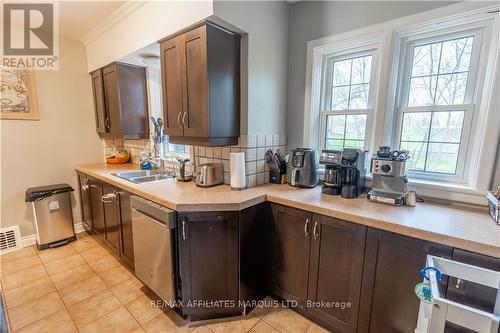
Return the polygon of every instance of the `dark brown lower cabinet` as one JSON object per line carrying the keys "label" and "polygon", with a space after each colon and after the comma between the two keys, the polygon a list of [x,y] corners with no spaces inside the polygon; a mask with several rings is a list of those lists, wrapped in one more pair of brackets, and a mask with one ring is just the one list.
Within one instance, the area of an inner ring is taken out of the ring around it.
{"label": "dark brown lower cabinet", "polygon": [[120,215],[119,198],[118,189],[111,185],[104,183],[103,188],[103,195],[102,199],[104,206],[104,211],[105,229],[104,236],[105,242],[112,250],[118,254],[120,246],[120,234],[119,230],[120,226]]}
{"label": "dark brown lower cabinet", "polygon": [[130,203],[130,199],[131,193],[120,189],[119,196],[120,225],[121,226],[120,230],[121,232],[120,255],[123,261],[127,263],[129,266],[134,267],[134,251],[133,244],[132,223],[132,219]]}
{"label": "dark brown lower cabinet", "polygon": [[275,259],[272,272],[273,280],[270,291],[277,297],[291,302],[290,305],[297,305],[297,310],[311,317],[324,326],[336,332],[356,332],[361,285],[366,231],[366,227],[340,220],[280,205],[272,205],[275,230],[273,232],[275,240],[272,255]]}
{"label": "dark brown lower cabinet", "polygon": [[310,239],[311,235],[312,213],[285,206],[272,204],[274,224],[274,232],[275,238],[273,246],[271,250],[274,261],[272,273],[273,278],[271,289],[274,295],[284,300],[291,301],[291,305],[296,302],[299,307],[305,307],[306,304],[309,268],[309,260],[311,243]]}
{"label": "dark brown lower cabinet", "polygon": [[82,173],[77,173],[79,187],[80,199],[81,217],[83,226],[85,230],[90,231],[92,230],[92,212],[91,205],[90,184],[90,180],[88,176]]}
{"label": "dark brown lower cabinet", "polygon": [[[387,333],[413,333],[416,327],[419,307],[419,300],[414,293],[414,286],[423,281],[418,271],[426,264],[426,256],[430,254],[438,257],[451,258],[452,254],[452,248],[442,245],[413,238],[399,235],[372,228],[368,228],[363,274],[362,290],[357,333],[367,332],[376,333],[382,332]],[[445,290],[447,279],[443,279],[441,287]]]}
{"label": "dark brown lower cabinet", "polygon": [[195,212],[193,213],[179,213],[178,219],[179,258],[180,262],[180,276],[182,295],[183,313],[189,316],[190,320],[197,320],[223,316],[241,314],[242,310],[239,306],[239,249],[238,212]]}
{"label": "dark brown lower cabinet", "polygon": [[312,242],[310,260],[308,295],[307,298],[309,303],[307,310],[326,327],[336,332],[356,332],[361,287],[366,231],[367,227],[337,219],[314,214],[311,235]]}
{"label": "dark brown lower cabinet", "polygon": [[104,209],[102,200],[103,192],[103,183],[97,179],[91,178],[89,181],[91,202],[92,212],[92,231],[96,233],[101,237],[104,237],[105,228],[104,215]]}

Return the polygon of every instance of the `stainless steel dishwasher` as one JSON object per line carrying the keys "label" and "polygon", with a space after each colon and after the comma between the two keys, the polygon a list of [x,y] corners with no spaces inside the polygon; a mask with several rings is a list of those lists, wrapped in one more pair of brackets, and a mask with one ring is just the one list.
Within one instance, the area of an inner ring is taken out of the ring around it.
{"label": "stainless steel dishwasher", "polygon": [[175,250],[174,248],[175,240],[176,212],[167,208],[137,196],[132,196],[130,199],[132,214],[132,222],[134,253],[135,271],[135,275],[164,301],[174,301],[175,297],[175,286],[174,282],[175,278]]}

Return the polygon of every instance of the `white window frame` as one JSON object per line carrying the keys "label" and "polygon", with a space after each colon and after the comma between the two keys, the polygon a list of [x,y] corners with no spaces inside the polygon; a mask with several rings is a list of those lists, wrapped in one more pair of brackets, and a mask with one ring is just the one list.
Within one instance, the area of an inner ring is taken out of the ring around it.
{"label": "white window frame", "polygon": [[[359,37],[354,39],[334,41],[317,47],[313,50],[314,56],[313,67],[314,75],[311,88],[311,104],[310,113],[306,112],[304,121],[306,126],[309,126],[305,139],[309,143],[305,145],[315,148],[320,152],[324,147],[326,136],[326,120],[328,115],[367,114],[364,144],[365,149],[371,149],[373,134],[373,126],[372,126],[375,110],[376,100],[378,93],[378,87],[377,83],[378,79],[380,56],[379,56],[383,38],[382,34],[377,33]],[[331,99],[326,97],[332,92],[325,91],[328,87],[331,91],[331,74],[327,72],[329,61],[337,61],[371,54],[372,58],[370,77],[368,102],[367,109],[357,110],[330,110],[326,107],[326,103]]]}
{"label": "white window frame", "polygon": [[[412,170],[408,174],[410,180],[417,183],[431,182],[435,184],[448,184],[474,188],[478,186],[479,170],[479,161],[484,150],[482,146],[483,136],[487,129],[486,119],[488,115],[488,98],[484,98],[485,81],[492,83],[492,79],[488,78],[487,67],[492,65],[488,57],[494,40],[493,35],[495,29],[493,15],[484,15],[484,9],[477,12],[460,14],[454,17],[442,17],[439,22],[435,21],[424,22],[416,26],[406,27],[395,31],[392,51],[391,68],[389,79],[388,99],[385,120],[384,139],[393,147],[399,147],[401,139],[403,112],[440,111],[465,111],[461,142],[455,175]],[[466,35],[474,35],[473,50],[471,60],[464,104],[458,105],[411,107],[405,106],[408,98],[411,71],[413,56],[413,45],[423,40],[429,43],[436,41],[442,41]]]}
{"label": "white window frame", "polygon": [[[368,147],[371,130],[371,121],[373,117],[375,98],[376,94],[372,89],[375,85],[375,76],[377,72],[376,64],[378,60],[377,48],[371,48],[361,47],[340,52],[323,55],[322,91],[321,95],[320,124],[320,128],[318,141],[319,145],[318,150],[325,149],[326,135],[326,129],[327,117],[331,115],[367,115],[366,119],[364,143],[364,147]],[[372,56],[371,64],[368,99],[366,109],[355,109],[333,110],[330,109],[332,90],[332,78],[333,70],[330,63],[356,58],[364,57],[365,56]]]}
{"label": "white window frame", "polygon": [[[397,98],[397,115],[396,120],[397,124],[392,146],[397,150],[400,146],[402,131],[403,113],[421,112],[458,111],[464,111],[464,118],[462,126],[462,131],[455,174],[450,174],[435,172],[411,170],[408,172],[409,178],[420,179],[427,179],[435,181],[459,183],[465,183],[464,179],[465,175],[464,171],[470,159],[466,158],[468,145],[471,139],[472,122],[474,113],[474,102],[478,63],[483,33],[481,28],[448,31],[444,30],[437,32],[420,34],[411,36],[405,39],[401,59],[403,70],[402,76],[399,80],[399,84],[401,92]],[[412,69],[414,45],[419,44],[427,44],[454,39],[464,36],[474,36],[464,103],[457,105],[406,106],[409,97],[410,79]]]}
{"label": "white window frame", "polygon": [[399,62],[402,52],[402,39],[413,34],[443,30],[449,28],[458,28],[475,23],[484,26],[479,65],[476,72],[479,81],[475,88],[474,95],[477,101],[474,105],[474,113],[471,130],[469,136],[474,138],[467,148],[468,163],[464,170],[463,183],[455,183],[448,181],[409,178],[409,185],[421,195],[440,199],[486,205],[485,191],[491,189],[495,165],[497,157],[498,139],[500,135],[500,93],[496,91],[500,86],[500,17],[498,13],[499,5],[487,5],[477,2],[460,2],[420,13],[341,33],[307,42],[307,53],[304,108],[304,121],[302,135],[298,137],[304,147],[318,147],[319,119],[321,83],[321,55],[332,51],[332,45],[367,44],[374,41],[378,43],[379,59],[376,85],[370,88],[377,89],[375,108],[371,122],[370,150],[372,154],[381,145],[400,145],[395,135],[398,126],[397,98],[399,91],[397,79],[402,69]]}

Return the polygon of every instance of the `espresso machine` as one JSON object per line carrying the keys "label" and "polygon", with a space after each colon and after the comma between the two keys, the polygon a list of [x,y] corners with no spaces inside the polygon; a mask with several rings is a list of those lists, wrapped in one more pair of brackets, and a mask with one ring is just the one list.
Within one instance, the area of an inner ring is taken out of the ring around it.
{"label": "espresso machine", "polygon": [[291,150],[287,167],[287,182],[290,186],[311,188],[316,186],[318,182],[317,168],[316,151],[308,148],[297,148],[292,150]]}
{"label": "espresso machine", "polygon": [[391,151],[389,146],[381,146],[376,154],[372,156],[370,170],[373,177],[373,181],[372,190],[368,193],[367,198],[372,201],[382,203],[398,206],[406,204],[413,206],[416,198],[411,199],[411,202],[407,202],[408,193],[406,170],[406,160],[410,157],[408,151]]}
{"label": "espresso machine", "polygon": [[332,195],[340,195],[345,198],[354,198],[365,192],[365,180],[366,176],[365,161],[366,152],[361,150],[345,148],[340,150],[323,150],[320,156],[320,164],[325,165],[325,173],[322,188],[322,193]]}

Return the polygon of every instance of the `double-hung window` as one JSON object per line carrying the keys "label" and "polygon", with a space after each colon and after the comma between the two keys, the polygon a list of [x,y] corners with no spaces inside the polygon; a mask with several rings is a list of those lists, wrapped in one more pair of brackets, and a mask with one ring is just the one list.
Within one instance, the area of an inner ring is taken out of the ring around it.
{"label": "double-hung window", "polygon": [[321,122],[319,137],[320,148],[327,149],[357,148],[362,149],[367,146],[367,139],[369,135],[370,120],[373,108],[373,86],[375,49],[346,53],[340,55],[334,54],[326,55],[323,62],[324,68],[322,82],[320,122]]}
{"label": "double-hung window", "polygon": [[463,178],[474,108],[473,100],[476,72],[481,35],[480,31],[462,31],[412,40],[407,42],[403,54],[403,70],[399,100],[398,127],[396,135],[396,146],[410,152],[409,167],[412,176],[416,177],[440,180],[459,180]]}

